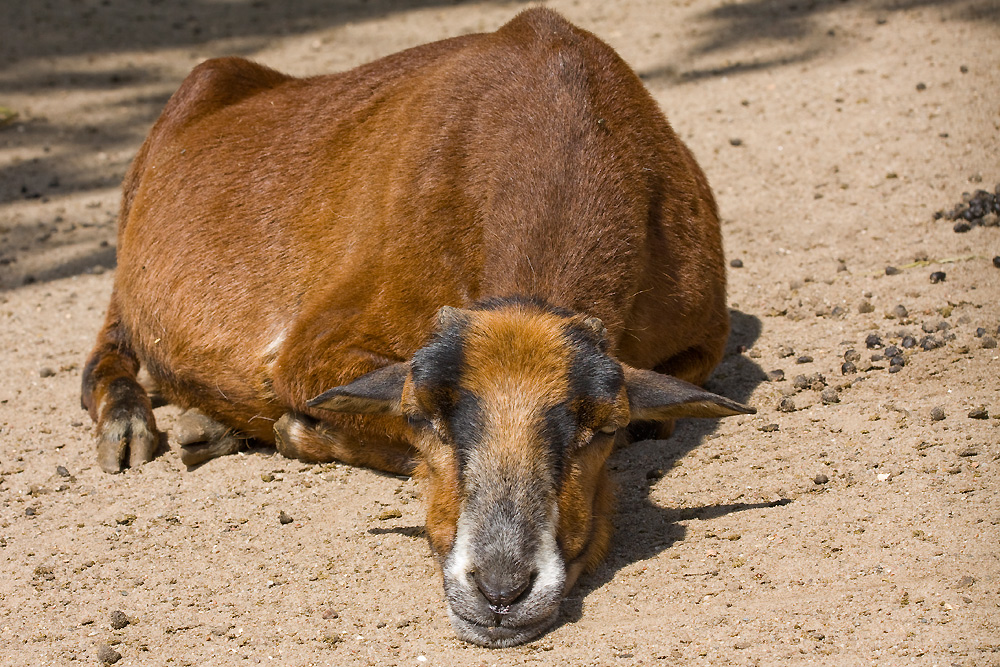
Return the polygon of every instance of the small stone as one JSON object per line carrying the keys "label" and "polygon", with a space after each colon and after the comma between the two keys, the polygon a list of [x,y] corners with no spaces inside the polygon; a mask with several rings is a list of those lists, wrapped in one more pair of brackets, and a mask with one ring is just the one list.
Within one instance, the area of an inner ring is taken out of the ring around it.
{"label": "small stone", "polygon": [[658,469],[651,469],[646,472],[645,478],[650,481],[661,479],[665,474],[662,469],[656,468]]}
{"label": "small stone", "polygon": [[67,468],[59,464],[56,468],[56,474],[61,477],[65,478],[69,478],[71,475]]}
{"label": "small stone", "polygon": [[25,509],[24,514],[29,517],[38,515],[37,514],[37,512],[36,508],[30,506]]}
{"label": "small stone", "polygon": [[932,324],[928,322],[924,322],[921,326],[922,331],[926,333],[933,333],[936,331],[936,327]]}
{"label": "small stone", "polygon": [[326,608],[322,613],[322,618],[326,620],[330,620],[339,618],[339,613],[332,608]]}
{"label": "small stone", "polygon": [[275,478],[273,474],[268,472],[264,472],[266,473],[261,473],[260,477],[263,482],[268,483],[273,482]]}
{"label": "small stone", "polygon": [[115,610],[110,615],[110,627],[114,630],[119,630],[124,628],[130,624],[130,620],[126,614],[119,610]]}
{"label": "small stone", "polygon": [[39,376],[43,378],[53,377],[57,374],[52,368],[48,367],[42,367],[39,371]]}
{"label": "small stone", "polygon": [[898,347],[894,345],[892,345],[885,348],[884,353],[885,357],[890,358],[900,355],[900,351]]}
{"label": "small stone", "polygon": [[391,509],[385,510],[379,513],[378,518],[380,520],[388,520],[402,517],[402,514],[400,510],[393,508]]}
{"label": "small stone", "polygon": [[907,335],[902,338],[900,345],[906,349],[910,349],[916,346],[917,342],[915,338],[911,335]]}
{"label": "small stone", "polygon": [[770,382],[779,382],[785,380],[785,374],[783,370],[779,369],[775,369],[768,372],[767,377]]}
{"label": "small stone", "polygon": [[967,222],[963,220],[955,223],[953,227],[953,231],[957,233],[965,233],[971,230],[971,225]]}
{"label": "small stone", "polygon": [[874,307],[868,300],[864,300],[859,303],[858,308],[858,312],[863,314],[868,313],[874,312]]}
{"label": "small stone", "polygon": [[767,433],[772,432],[777,432],[779,429],[779,425],[775,423],[768,424],[762,425],[758,428],[759,431]]}
{"label": "small stone", "polygon": [[123,656],[110,646],[102,643],[97,646],[97,657],[100,662],[104,664],[113,664],[118,662]]}
{"label": "small stone", "polygon": [[817,485],[823,485],[829,482],[829,478],[826,474],[820,473],[813,478],[813,482]]}
{"label": "small stone", "polygon": [[966,575],[959,579],[955,586],[957,588],[968,588],[972,586],[976,581],[974,577]]}
{"label": "small stone", "polygon": [[292,523],[295,520],[283,510],[279,512],[278,520],[280,524],[285,525]]}
{"label": "small stone", "polygon": [[929,279],[932,284],[935,284],[946,281],[946,273],[942,271],[936,271],[931,273]]}
{"label": "small stone", "polygon": [[852,362],[857,362],[861,360],[861,355],[854,349],[852,348],[845,351],[844,356],[845,361]]}
{"label": "small stone", "polygon": [[900,274],[901,270],[893,266],[887,266],[885,269],[885,275],[890,276]]}
{"label": "small stone", "polygon": [[809,387],[810,383],[807,377],[803,373],[795,376],[793,380],[793,387],[797,389],[805,389]]}
{"label": "small stone", "polygon": [[968,413],[968,417],[974,419],[978,419],[983,420],[989,418],[989,414],[985,406],[980,406],[973,409]]}
{"label": "small stone", "polygon": [[931,336],[927,336],[920,340],[919,346],[926,351],[936,349],[942,346],[942,343],[933,337]]}
{"label": "small stone", "polygon": [[904,357],[900,355],[901,356],[894,356],[889,358],[890,364],[890,372],[893,367],[901,367],[905,366],[906,362]]}
{"label": "small stone", "polygon": [[740,138],[735,137],[729,139],[729,143],[733,146],[741,146],[743,142]]}
{"label": "small stone", "polygon": [[993,349],[997,347],[997,343],[996,339],[989,335],[984,335],[981,339],[981,347],[985,349]]}
{"label": "small stone", "polygon": [[881,338],[878,334],[872,333],[867,336],[865,342],[868,349],[873,349],[882,347],[883,344]]}
{"label": "small stone", "polygon": [[841,367],[841,371],[843,375],[853,374],[857,373],[857,369],[856,365],[852,362],[848,361],[843,363]]}
{"label": "small stone", "polygon": [[975,332],[975,337],[980,338],[986,334],[986,329],[982,327],[978,327]]}
{"label": "small stone", "polygon": [[794,412],[796,408],[793,399],[786,397],[781,399],[778,406],[778,410],[782,412]]}
{"label": "small stone", "polygon": [[735,259],[731,260],[730,265],[733,268],[743,268],[744,265],[742,260],[740,259]]}
{"label": "small stone", "polygon": [[804,364],[813,362],[813,357],[806,355],[802,355],[797,358],[796,361],[797,364]]}
{"label": "small stone", "polygon": [[795,354],[794,350],[790,347],[786,346],[781,346],[778,350],[778,356],[781,358],[786,358],[791,356]]}
{"label": "small stone", "polygon": [[916,90],[918,91],[922,91],[926,90],[927,87],[925,83],[921,82],[917,84],[916,85]]}
{"label": "small stone", "polygon": [[891,313],[894,318],[901,319],[905,319],[908,315],[908,311],[902,304],[895,306]]}
{"label": "small stone", "polygon": [[936,406],[931,409],[930,416],[932,421],[940,421],[945,419],[946,415],[943,406]]}
{"label": "small stone", "polygon": [[951,328],[951,325],[947,321],[941,320],[935,325],[936,331],[945,331]]}
{"label": "small stone", "polygon": [[992,262],[994,267],[999,268],[1000,268],[1000,255],[998,255],[993,258]]}
{"label": "small stone", "polygon": [[957,455],[961,457],[973,457],[979,455],[979,449],[972,445],[969,445],[963,448],[962,448],[957,451]]}
{"label": "small stone", "polygon": [[893,364],[889,366],[888,372],[891,374],[897,373],[901,371],[903,367],[902,365],[897,364]]}
{"label": "small stone", "polygon": [[834,404],[840,402],[839,394],[835,388],[831,387],[827,387],[821,391],[821,399],[824,404]]}

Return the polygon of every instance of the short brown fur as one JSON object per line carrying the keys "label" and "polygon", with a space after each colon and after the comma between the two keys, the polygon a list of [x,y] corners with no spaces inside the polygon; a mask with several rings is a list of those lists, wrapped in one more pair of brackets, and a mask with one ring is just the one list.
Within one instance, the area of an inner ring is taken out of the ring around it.
{"label": "short brown fur", "polygon": [[[171,98],[125,177],[118,236],[118,267],[107,319],[85,371],[83,402],[97,423],[101,464],[109,472],[153,457],[148,445],[117,435],[113,410],[105,408],[114,397],[157,434],[150,404],[134,375],[143,364],[171,403],[197,409],[250,439],[277,444],[282,453],[309,461],[340,460],[399,473],[417,472],[428,480],[428,534],[439,553],[450,549],[462,498],[456,457],[395,416],[338,414],[306,405],[311,398],[378,368],[410,359],[434,331],[436,310],[444,305],[468,308],[481,299],[520,295],[603,320],[611,354],[624,363],[701,384],[721,357],[728,330],[723,256],[716,206],[704,175],[632,70],[606,44],[547,10],[528,10],[494,33],[463,36],[411,49],[344,73],[298,80],[237,57],[211,60],[197,66]],[[610,539],[613,495],[604,465],[613,436],[568,461],[560,493],[560,545],[570,562],[591,568],[603,557]],[[560,401],[567,390],[540,367],[570,363],[549,338],[556,316],[538,313],[537,342],[541,357],[521,370],[538,384],[528,393]],[[461,380],[489,394],[498,375],[482,360],[483,374]],[[420,400],[409,386],[402,402]]]}

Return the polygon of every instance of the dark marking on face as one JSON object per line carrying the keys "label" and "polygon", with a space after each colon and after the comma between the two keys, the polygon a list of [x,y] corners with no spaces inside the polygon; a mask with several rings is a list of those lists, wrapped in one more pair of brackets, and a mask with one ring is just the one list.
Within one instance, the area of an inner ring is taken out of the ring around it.
{"label": "dark marking on face", "polygon": [[558,488],[561,479],[566,455],[576,440],[578,429],[577,417],[566,402],[561,402],[547,409],[544,415],[542,429],[542,438],[545,443],[550,454],[550,464],[552,468],[553,477]]}
{"label": "dark marking on face", "polygon": [[569,371],[569,386],[570,400],[580,425],[592,429],[602,428],[610,416],[624,381],[624,374],[620,365],[603,351],[607,343],[603,340],[598,340],[592,331],[572,324],[566,327],[565,335],[572,351],[572,359]]}

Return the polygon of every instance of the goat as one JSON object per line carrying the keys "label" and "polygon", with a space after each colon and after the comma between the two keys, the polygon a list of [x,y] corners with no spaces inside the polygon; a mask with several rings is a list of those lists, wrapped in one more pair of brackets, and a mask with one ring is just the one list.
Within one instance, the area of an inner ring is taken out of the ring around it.
{"label": "goat", "polygon": [[728,334],[724,263],[716,205],[704,175],[633,71],[605,43],[546,9],[526,10],[496,32],[463,36],[417,47],[340,74],[297,79],[240,58],[214,58],[196,67],[172,96],[125,176],[117,242],[118,265],[105,323],[83,373],[82,403],[95,421],[98,462],[109,473],[152,460],[161,444],[149,396],[136,379],[142,365],[165,398],[208,421],[207,436],[182,440],[181,458],[190,465],[238,449],[246,440],[273,445],[285,456],[311,462],[339,461],[422,478],[426,492],[428,540],[440,560],[448,611],[458,637],[490,647],[525,643],[553,625],[562,598],[581,572],[601,562],[612,536],[613,492],[605,463],[613,448],[639,433],[667,437],[677,417],[717,417],[754,410],[699,388],[721,357]]}

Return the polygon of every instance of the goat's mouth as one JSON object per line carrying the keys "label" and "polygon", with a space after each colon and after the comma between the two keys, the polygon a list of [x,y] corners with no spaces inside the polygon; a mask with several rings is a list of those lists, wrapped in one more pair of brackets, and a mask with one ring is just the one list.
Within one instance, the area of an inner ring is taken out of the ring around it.
{"label": "goat's mouth", "polygon": [[514,646],[525,643],[540,636],[554,624],[558,616],[559,608],[558,604],[545,616],[525,624],[515,625],[509,624],[509,617],[502,614],[492,614],[492,618],[486,623],[468,619],[455,610],[452,606],[448,604],[448,614],[457,635],[462,640],[490,648],[501,648]]}

